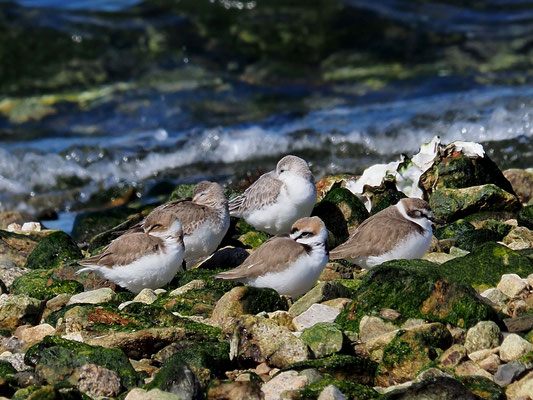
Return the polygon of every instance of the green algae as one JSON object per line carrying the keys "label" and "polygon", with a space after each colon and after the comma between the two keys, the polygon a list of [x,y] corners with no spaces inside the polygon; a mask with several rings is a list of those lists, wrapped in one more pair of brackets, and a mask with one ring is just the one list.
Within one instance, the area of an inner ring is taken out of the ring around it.
{"label": "green algae", "polygon": [[171,193],[168,199],[169,203],[171,201],[187,198],[192,198],[195,185],[196,184],[179,184],[181,185],[177,185]]}
{"label": "green algae", "polygon": [[117,373],[120,378],[122,383],[126,388],[130,389],[137,386],[139,382],[137,374],[123,351],[115,348],[105,348],[98,346],[93,346],[83,343],[64,339],[58,336],[46,336],[41,342],[33,346],[26,352],[24,360],[27,365],[38,366],[41,371],[49,383],[69,382],[69,380],[72,376],[73,370],[89,363],[104,367]]}
{"label": "green algae", "polygon": [[505,390],[489,379],[485,377],[479,376],[464,376],[456,378],[470,391],[476,396],[482,399],[489,400],[506,400]]}
{"label": "green algae", "polygon": [[382,396],[376,391],[372,387],[343,379],[338,379],[330,376],[326,376],[318,382],[312,383],[300,390],[297,399],[302,400],[316,400],[320,394],[327,386],[332,385],[336,386],[348,399],[367,400],[376,399],[380,399]]}
{"label": "green algae", "polygon": [[50,234],[43,238],[31,253],[26,261],[25,268],[34,269],[48,269],[62,266],[73,261],[83,258],[83,256],[79,248],[69,235],[61,231],[57,231]]}
{"label": "green algae", "polygon": [[519,225],[524,226],[530,229],[533,229],[533,205],[530,205],[523,207],[518,214],[517,218],[518,222]]}
{"label": "green algae", "polygon": [[84,288],[81,283],[73,280],[57,280],[53,278],[54,269],[50,270],[35,270],[19,277],[13,282],[12,289],[12,293],[17,294],[24,294],[41,300],[47,298],[51,298],[61,293],[72,294],[83,292]]}
{"label": "green algae", "polygon": [[344,338],[342,332],[337,325],[333,323],[322,322],[316,324],[310,328],[304,330],[300,338],[302,340],[309,346],[316,358],[327,356],[341,351],[343,344],[343,340]]}
{"label": "green algae", "polygon": [[91,400],[91,398],[83,393],[74,388],[64,387],[66,388],[50,386],[30,386],[17,391],[11,399],[13,400]]}

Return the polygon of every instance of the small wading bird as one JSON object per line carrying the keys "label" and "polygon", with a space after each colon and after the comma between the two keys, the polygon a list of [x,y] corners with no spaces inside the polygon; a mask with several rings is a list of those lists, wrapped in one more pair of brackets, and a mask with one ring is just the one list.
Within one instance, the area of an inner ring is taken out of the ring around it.
{"label": "small wading bird", "polygon": [[144,288],[156,289],[170,282],[181,268],[184,252],[182,224],[170,214],[154,223],[145,223],[143,232],[128,232],[114,240],[99,254],[79,262],[84,267],[76,272],[78,273],[93,271],[118,285],[136,293],[140,292]]}
{"label": "small wading bird", "polygon": [[142,231],[144,226],[157,224],[158,220],[167,218],[169,215],[181,221],[183,226],[185,251],[184,259],[188,269],[203,259],[211,255],[218,247],[228,230],[230,223],[228,207],[228,202],[221,186],[217,183],[202,181],[194,187],[192,199],[180,199],[162,205],[154,209],[145,220],[128,231]]}
{"label": "small wading bird", "polygon": [[367,269],[393,259],[408,259],[421,258],[427,251],[430,245],[432,237],[432,222],[438,222],[434,217],[428,203],[418,198],[404,198],[397,203],[379,212],[362,222],[346,241],[330,251],[330,260],[344,259]]}
{"label": "small wading bird", "polygon": [[264,174],[240,195],[229,202],[230,215],[243,218],[251,225],[257,229],[272,234],[284,233],[288,232],[295,221],[301,218],[310,216],[316,201],[316,189],[313,176],[306,161],[293,155],[287,155],[279,161],[275,171]]}
{"label": "small wading bird", "polygon": [[242,282],[250,286],[275,289],[279,294],[295,297],[302,295],[313,287],[328,261],[328,254],[326,249],[327,231],[325,225],[319,217],[308,217],[300,219],[293,224],[290,234],[286,234],[275,236],[264,243],[257,249],[237,268],[214,275],[218,279]]}

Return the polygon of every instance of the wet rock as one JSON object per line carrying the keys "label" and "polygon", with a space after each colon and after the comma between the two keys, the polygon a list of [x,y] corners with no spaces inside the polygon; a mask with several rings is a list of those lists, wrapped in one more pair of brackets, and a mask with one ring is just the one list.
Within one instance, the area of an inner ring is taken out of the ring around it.
{"label": "wet rock", "polygon": [[12,286],[12,293],[22,295],[27,295],[39,299],[51,298],[63,293],[71,295],[82,292],[84,288],[83,284],[74,280],[64,279],[57,279],[55,275],[56,269],[46,270],[42,270],[34,270],[15,279]]}
{"label": "wet rock", "polygon": [[317,400],[347,400],[346,396],[335,386],[334,385],[330,385],[326,387],[325,387],[320,394]]}
{"label": "wet rock", "polygon": [[369,400],[374,399],[382,399],[381,395],[375,390],[372,387],[351,381],[329,377],[327,377],[319,381],[311,384],[300,390],[300,398],[307,399],[311,399],[318,398],[327,386],[334,386],[339,389],[342,394],[347,398],[352,399],[365,399]]}
{"label": "wet rock", "polygon": [[391,323],[383,321],[383,319],[376,317],[369,316],[365,316],[360,320],[359,330],[359,334],[360,340],[364,343],[369,341],[375,338],[387,333],[398,329],[398,327]]}
{"label": "wet rock", "polygon": [[292,331],[296,330],[293,324],[293,317],[286,311],[279,310],[269,313],[268,314],[268,318],[269,318],[275,321],[278,325],[286,327]]}
{"label": "wet rock", "polygon": [[472,353],[484,349],[490,349],[498,346],[500,339],[500,329],[497,324],[492,321],[481,321],[467,331],[465,342],[465,347],[468,353]]}
{"label": "wet rock", "polygon": [[309,309],[313,304],[322,302],[333,299],[351,297],[353,291],[339,282],[332,281],[334,282],[321,282],[300,298],[289,308],[289,313],[294,316],[298,315]]}
{"label": "wet rock", "polygon": [[533,231],[525,227],[514,227],[501,241],[509,247],[509,248],[518,250],[527,249],[533,247]]}
{"label": "wet rock", "polygon": [[[371,385],[374,383],[374,378],[378,364],[370,360],[361,357],[342,354],[337,354],[323,358],[305,361],[292,364],[282,369],[282,371],[289,370],[293,370],[302,371],[310,368],[318,370],[322,374],[332,377],[337,380],[345,380],[362,384]],[[339,385],[338,387],[342,389]]]}
{"label": "wet rock", "polygon": [[194,370],[186,363],[181,362],[181,359],[178,363],[174,364],[175,359],[171,359],[165,364],[150,383],[145,386],[145,389],[159,389],[176,395],[181,399],[200,400],[206,398],[199,379]]}
{"label": "wet rock", "polygon": [[348,189],[342,188],[335,188],[328,193],[324,199],[317,203],[311,215],[320,217],[324,222],[327,228],[333,235],[332,241],[328,240],[328,245],[332,248],[344,242],[348,237],[357,227],[361,222],[368,218],[369,214],[362,201]]}
{"label": "wet rock", "polygon": [[507,388],[505,393],[508,400],[521,400],[530,399],[533,393],[533,371],[530,372],[518,381],[511,384]]}
{"label": "wet rock", "polygon": [[13,261],[9,259],[5,258],[1,258],[4,256],[0,256],[0,275],[0,279],[5,285],[8,290],[10,289],[14,281],[19,277],[29,272],[29,270],[25,268],[20,267]]}
{"label": "wet rock", "polygon": [[496,286],[500,280],[502,275],[515,273],[521,276],[527,276],[533,272],[533,265],[530,259],[500,244],[488,242],[475,249],[469,254],[463,257],[454,259],[445,263],[440,266],[440,270],[447,279],[454,282],[473,286],[479,289],[485,289]]}
{"label": "wet rock", "polygon": [[116,297],[115,292],[109,288],[103,288],[72,295],[67,304],[67,305],[78,304],[96,304],[110,302]]}
{"label": "wet rock", "polygon": [[429,379],[412,385],[406,389],[397,393],[393,393],[387,396],[387,400],[400,400],[423,399],[456,400],[456,399],[467,400],[474,400],[479,399],[476,395],[471,392],[462,384],[456,379],[445,377],[436,377],[438,378]]}
{"label": "wet rock", "polygon": [[158,389],[153,389],[148,391],[139,388],[135,388],[128,393],[124,400],[183,400],[183,397]]}
{"label": "wet rock", "polygon": [[241,286],[234,288],[223,296],[217,303],[213,311],[212,318],[215,321],[220,323],[228,318],[235,317],[242,314],[256,314],[263,311],[268,312],[286,309],[287,305],[286,300],[279,295],[276,291],[272,289],[258,288],[246,286]]}
{"label": "wet rock", "polygon": [[521,205],[516,196],[492,184],[458,189],[448,189],[444,188],[435,190],[430,198],[429,202],[432,210],[437,218],[450,222],[479,211],[517,211]]}
{"label": "wet rock", "polygon": [[528,369],[526,365],[522,362],[517,360],[499,366],[498,369],[494,375],[494,382],[501,386],[506,386],[524,374]]}
{"label": "wet rock", "polygon": [[14,335],[24,342],[31,345],[42,340],[46,336],[55,334],[55,328],[48,324],[44,323],[36,326],[32,326],[28,325],[20,326],[15,330]]}
{"label": "wet rock", "polygon": [[464,346],[459,344],[454,344],[449,348],[444,351],[441,355],[439,359],[441,365],[445,368],[453,368],[457,366],[460,362],[466,358],[466,350]]}
{"label": "wet rock", "polygon": [[514,169],[509,169],[504,171],[503,172],[505,178],[509,181],[518,197],[522,203],[527,203],[533,196],[533,174],[530,170]]}
{"label": "wet rock", "polygon": [[115,372],[100,366],[93,364],[84,364],[79,371],[79,376],[77,384],[79,390],[87,395],[91,397],[113,397],[118,395],[121,391],[121,382],[119,377]]}
{"label": "wet rock", "polygon": [[409,331],[399,331],[391,342],[384,348],[382,361],[376,377],[376,384],[379,386],[389,386],[406,382],[415,378],[422,367],[438,357],[437,349],[445,349],[451,345],[451,336],[445,327],[439,323],[431,323]]}
{"label": "wet rock", "polygon": [[225,381],[214,381],[210,386],[206,397],[210,400],[263,400],[264,397],[258,384],[250,381],[245,382],[241,381],[237,382]]}
{"label": "wet rock", "polygon": [[339,187],[345,187],[347,181],[353,178],[353,175],[345,174],[338,175],[328,175],[323,177],[316,183],[317,193],[317,202],[319,202],[332,190]]}
{"label": "wet rock", "polygon": [[5,211],[0,213],[0,229],[6,230],[9,225],[13,223],[17,224],[22,226],[24,223],[29,222],[37,221],[36,217],[28,213],[20,211]]}
{"label": "wet rock", "polygon": [[505,337],[500,347],[500,357],[502,361],[506,362],[518,359],[527,353],[533,350],[533,345],[518,335],[513,333]]}
{"label": "wet rock", "polygon": [[36,323],[40,316],[41,308],[41,304],[39,300],[23,295],[2,294],[0,297],[0,329],[14,330],[17,326],[28,324],[32,325]]}
{"label": "wet rock", "polygon": [[518,224],[525,227],[529,229],[533,229],[533,205],[530,205],[523,207],[518,214]]}
{"label": "wet rock", "polygon": [[313,304],[309,309],[296,317],[292,321],[294,326],[296,330],[301,331],[311,327],[318,323],[323,322],[333,322],[340,312],[338,309],[324,305],[320,304]]}
{"label": "wet rock", "polygon": [[61,231],[57,231],[50,234],[41,240],[28,257],[24,268],[35,269],[49,269],[59,267],[72,262],[84,258],[79,248],[69,235]]}
{"label": "wet rock", "polygon": [[39,235],[35,234],[21,234],[9,232],[4,230],[0,230],[0,257],[4,260],[8,260],[14,262],[17,266],[22,268],[24,266],[29,255],[34,249],[42,238],[50,232],[41,232]]}
{"label": "wet rock", "polygon": [[440,275],[436,265],[423,260],[396,260],[383,264],[378,268],[370,270],[363,278],[361,283],[354,296],[351,304],[337,317],[336,321],[344,331],[358,332],[360,322],[363,316],[378,312],[385,308],[391,308],[399,312],[402,316],[398,323],[403,323],[409,318],[421,318],[431,321],[438,321],[455,325],[466,329],[481,320],[499,320],[499,317],[493,309],[482,301],[472,288],[451,282]]}
{"label": "wet rock", "polygon": [[57,336],[46,336],[41,342],[31,347],[25,354],[25,360],[26,364],[35,366],[36,373],[50,384],[68,383],[72,385],[76,385],[80,368],[88,363],[98,365],[114,372],[118,375],[123,386],[130,389],[138,385],[138,377],[125,354],[120,349],[108,349],[100,347],[63,339]]}
{"label": "wet rock", "polygon": [[500,281],[497,286],[497,287],[502,293],[510,298],[514,298],[518,297],[521,293],[525,291],[528,286],[527,281],[522,279],[516,274],[503,274]]}
{"label": "wet rock", "polygon": [[288,393],[299,390],[307,385],[308,381],[307,377],[298,375],[298,372],[294,371],[285,371],[277,375],[268,382],[263,385],[261,389],[264,394],[264,400],[276,400],[281,399],[282,393]]}
{"label": "wet rock", "polygon": [[315,358],[321,358],[335,353],[341,351],[343,344],[343,335],[341,330],[333,323],[318,323],[310,328],[304,330],[300,338],[303,341],[309,346]]}
{"label": "wet rock", "polygon": [[83,396],[77,389],[73,388],[64,388],[48,385],[43,387],[35,386],[30,386],[26,388],[18,390],[13,396],[12,400],[42,400],[40,399],[53,400],[78,399],[83,398]]}
{"label": "wet rock", "polygon": [[228,328],[225,332],[230,338],[232,356],[243,362],[249,360],[258,363],[267,361],[271,366],[282,367],[300,361],[307,360],[309,356],[306,344],[302,341],[294,336],[287,328],[279,326],[272,320],[250,315],[243,315],[235,320],[234,325]]}

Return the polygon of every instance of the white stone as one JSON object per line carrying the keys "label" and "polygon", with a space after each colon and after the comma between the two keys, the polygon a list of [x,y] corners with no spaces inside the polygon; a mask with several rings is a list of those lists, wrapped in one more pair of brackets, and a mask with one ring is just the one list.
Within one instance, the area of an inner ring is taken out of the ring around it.
{"label": "white stone", "polygon": [[93,290],[73,295],[68,302],[67,305],[76,304],[96,304],[108,302],[114,299],[116,295],[112,289],[108,288],[102,288]]}
{"label": "white stone", "polygon": [[122,310],[129,305],[135,302],[133,301],[127,301],[122,303],[118,306],[119,311],[120,310]]}
{"label": "white stone", "polygon": [[477,363],[485,359],[494,354],[498,353],[499,349],[499,347],[495,348],[478,350],[468,354],[468,358]]}
{"label": "white stone", "polygon": [[497,286],[497,287],[502,293],[511,298],[515,298],[523,291],[527,288],[527,283],[521,278],[516,274],[503,274],[500,281]]}
{"label": "white stone", "polygon": [[490,288],[481,293],[481,296],[488,299],[489,300],[493,303],[500,307],[504,307],[510,298],[503,293],[497,288]]}
{"label": "white stone", "polygon": [[173,297],[185,295],[184,294],[191,290],[203,289],[206,285],[205,281],[201,280],[193,280],[188,283],[172,291],[169,295]]}
{"label": "white stone", "polygon": [[184,398],[179,395],[168,392],[163,391],[159,389],[153,389],[149,391],[143,390],[145,389],[135,388],[128,393],[124,400],[180,400]]}
{"label": "white stone", "polygon": [[146,288],[137,294],[133,300],[135,302],[140,302],[146,304],[152,304],[156,299],[157,301],[157,296],[152,289],[148,288]]}
{"label": "white stone", "polygon": [[8,225],[7,230],[9,232],[13,232],[22,230],[21,229],[21,225],[16,223],[12,223]]}
{"label": "white stone", "polygon": [[157,288],[159,289],[155,289],[154,292],[157,295],[163,294],[167,292],[167,290],[162,288]]}
{"label": "white stone", "polygon": [[346,396],[335,386],[333,385],[329,385],[323,389],[319,396],[317,400],[347,400]]}
{"label": "white stone", "polygon": [[308,382],[308,378],[304,376],[299,376],[297,371],[289,370],[278,374],[262,386],[261,390],[264,394],[264,400],[281,400],[281,394],[286,391],[298,390],[306,386]]}
{"label": "white stone", "polygon": [[22,225],[21,230],[22,231],[28,232],[33,231],[37,231],[37,232],[41,231],[41,224],[38,222],[26,222]]}
{"label": "white stone", "polygon": [[305,329],[309,328],[320,322],[333,322],[341,311],[333,307],[315,303],[307,310],[293,319],[293,324],[297,331],[302,331]]}
{"label": "white stone", "polygon": [[532,288],[533,288],[533,274],[531,274],[525,279],[527,279],[529,287]]}
{"label": "white stone", "polygon": [[508,362],[512,360],[516,360],[530,351],[533,351],[533,344],[532,344],[518,335],[516,334],[509,334],[503,341],[500,347],[500,359],[505,362]]}

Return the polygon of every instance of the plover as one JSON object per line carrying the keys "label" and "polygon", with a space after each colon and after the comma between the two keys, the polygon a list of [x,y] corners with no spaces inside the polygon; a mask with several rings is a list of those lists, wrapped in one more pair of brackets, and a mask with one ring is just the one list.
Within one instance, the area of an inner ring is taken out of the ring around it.
{"label": "plover", "polygon": [[166,218],[160,219],[155,224],[145,224],[143,232],[134,232],[126,233],[114,240],[99,254],[79,262],[79,264],[85,267],[77,271],[78,274],[84,272],[94,271],[110,281],[135,293],[139,292],[145,288],[156,289],[170,282],[180,269],[182,264],[184,252],[182,223],[168,214]]}
{"label": "plover", "polygon": [[295,221],[301,218],[310,216],[316,201],[316,189],[313,176],[306,161],[293,155],[289,155],[282,158],[278,163],[275,171],[264,174],[240,195],[229,202],[230,215],[243,218],[257,229],[272,234],[284,233],[288,232]]}
{"label": "plover", "polygon": [[188,269],[204,258],[212,254],[217,248],[228,230],[230,222],[228,203],[222,188],[218,183],[203,181],[194,186],[192,199],[181,199],[164,204],[154,209],[142,223],[132,229],[139,231],[147,225],[151,226],[166,215],[172,215],[183,223],[185,252],[184,259]]}
{"label": "plover", "polygon": [[283,234],[275,236],[264,243],[257,249],[237,268],[215,275],[217,279],[242,282],[250,286],[275,289],[280,294],[295,297],[302,295],[313,287],[328,261],[328,254],[326,249],[327,231],[325,225],[319,217],[308,217],[300,219],[293,224],[290,234]]}
{"label": "plover", "polygon": [[422,257],[428,250],[432,237],[432,222],[436,222],[428,203],[418,198],[404,198],[394,205],[390,206],[367,219],[352,233],[348,239],[330,252],[330,260],[344,259],[367,269],[393,259],[412,259]]}

